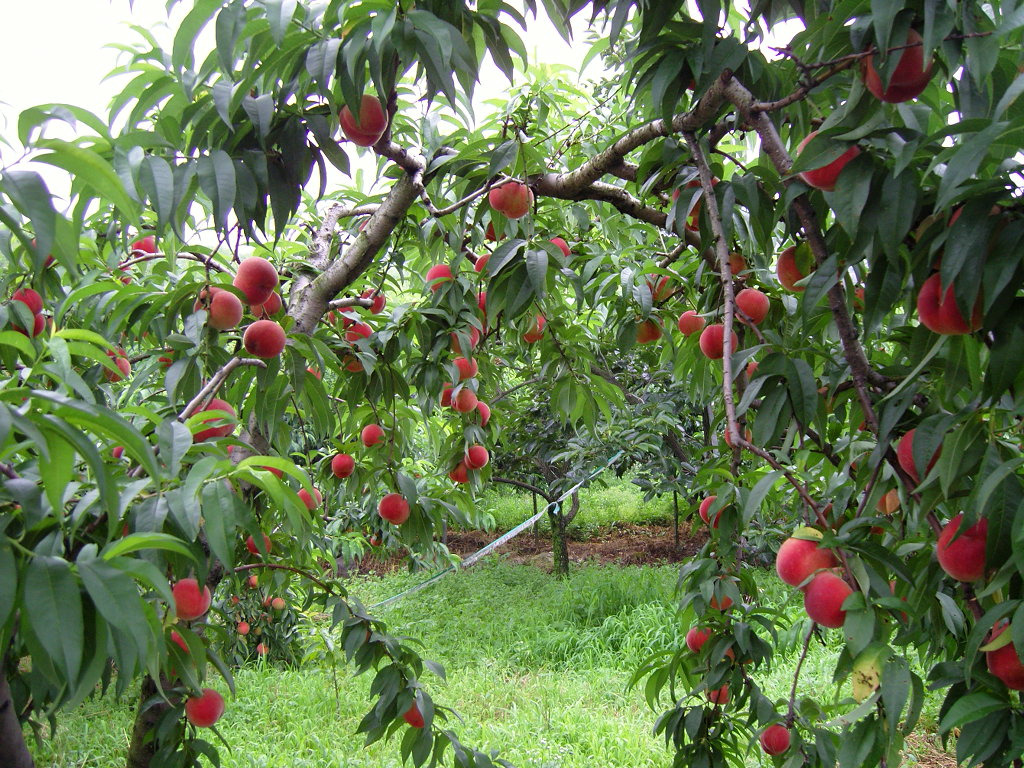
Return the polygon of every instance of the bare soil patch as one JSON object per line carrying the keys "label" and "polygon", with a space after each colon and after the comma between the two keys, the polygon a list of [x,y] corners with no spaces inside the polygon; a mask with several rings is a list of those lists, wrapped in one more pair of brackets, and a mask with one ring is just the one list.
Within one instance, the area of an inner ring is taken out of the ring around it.
{"label": "bare soil patch", "polygon": [[[618,565],[659,565],[679,562],[693,556],[703,545],[707,538],[706,532],[699,529],[692,531],[685,525],[680,526],[679,546],[675,544],[673,526],[621,524],[584,540],[568,540],[570,561],[580,564],[588,562]],[[547,532],[525,531],[502,546],[494,553],[513,564],[530,564],[549,569],[552,559],[551,542]],[[501,533],[478,531],[453,531],[448,534],[447,544],[451,552],[464,557],[477,551],[497,538]],[[355,570],[360,573],[377,572],[389,572],[405,566],[405,558],[398,555],[383,558],[371,554],[361,559]]]}

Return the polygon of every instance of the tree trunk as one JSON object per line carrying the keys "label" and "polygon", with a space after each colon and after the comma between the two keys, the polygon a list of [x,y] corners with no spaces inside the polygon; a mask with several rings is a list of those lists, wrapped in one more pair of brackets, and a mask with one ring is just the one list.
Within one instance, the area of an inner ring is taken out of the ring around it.
{"label": "tree trunk", "polygon": [[[25,742],[21,724],[18,719],[8,682],[5,674],[0,671],[0,766],[7,768],[34,768],[34,762]],[[0,670],[4,669],[2,663],[0,663]]]}
{"label": "tree trunk", "polygon": [[569,563],[566,532],[567,522],[560,509],[551,509],[548,514],[551,525],[551,535],[553,562],[553,573],[559,577],[567,577],[569,570]]}
{"label": "tree trunk", "polygon": [[148,768],[157,750],[157,745],[155,737],[155,726],[170,706],[162,701],[146,707],[148,701],[159,694],[157,687],[151,676],[145,676],[142,681],[140,697],[127,758],[127,768]]}
{"label": "tree trunk", "polygon": [[548,512],[551,523],[553,563],[553,572],[556,576],[563,577],[568,576],[569,568],[569,559],[567,543],[567,528],[579,511],[580,506],[578,492],[573,492],[571,505],[568,512],[563,512],[560,506]]}

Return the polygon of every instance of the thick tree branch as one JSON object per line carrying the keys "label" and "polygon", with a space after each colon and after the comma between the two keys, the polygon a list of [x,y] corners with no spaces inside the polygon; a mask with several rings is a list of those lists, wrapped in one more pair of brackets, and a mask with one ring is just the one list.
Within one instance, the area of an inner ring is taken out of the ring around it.
{"label": "thick tree branch", "polygon": [[372,307],[373,300],[368,298],[348,297],[334,300],[328,302],[328,307],[333,310],[342,309],[353,307],[368,308]]}
{"label": "thick tree branch", "polygon": [[[309,334],[326,311],[330,301],[364,272],[419,195],[423,183],[408,175],[404,175],[396,181],[389,194],[368,220],[364,229],[340,257],[323,266],[323,271],[314,278],[304,276],[297,279],[291,295],[296,297],[289,314],[297,320],[292,332]],[[326,219],[315,239],[315,256],[325,253],[322,234],[329,240],[333,228]],[[408,164],[413,156],[402,150],[401,158]],[[420,164],[416,175],[421,176],[424,160],[421,156],[417,156]]]}
{"label": "thick tree branch", "polygon": [[658,266],[663,269],[668,267],[678,260],[681,255],[685,252],[690,243],[685,240],[681,242],[667,254],[658,262]]}
{"label": "thick tree branch", "polygon": [[356,206],[348,206],[340,204],[335,204],[330,207],[325,214],[321,223],[313,237],[313,244],[310,261],[311,265],[320,270],[326,269],[330,261],[331,242],[335,231],[341,219],[364,215],[372,215],[380,207],[376,204]]}
{"label": "thick tree branch", "polygon": [[674,116],[668,123],[663,118],[653,121],[630,131],[606,149],[576,169],[562,174],[550,174],[549,187],[560,192],[551,196],[567,199],[589,187],[606,174],[623,169],[625,157],[634,150],[657,139],[687,130],[694,131],[715,117],[725,100],[723,80],[719,79],[710,86],[692,111]]}

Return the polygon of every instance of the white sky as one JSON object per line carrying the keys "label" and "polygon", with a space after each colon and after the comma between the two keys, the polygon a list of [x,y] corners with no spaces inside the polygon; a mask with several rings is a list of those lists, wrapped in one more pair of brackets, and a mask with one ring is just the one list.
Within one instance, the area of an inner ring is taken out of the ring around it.
{"label": "white sky", "polygon": [[[15,144],[14,150],[0,143],[0,168],[18,158],[17,123],[20,111],[40,104],[61,103],[85,108],[106,121],[109,103],[130,76],[107,77],[127,55],[111,45],[132,46],[141,39],[129,24],[147,28],[169,51],[176,27],[193,6],[192,0],[184,0],[174,7],[169,20],[164,0],[0,0],[0,137]],[[528,16],[529,33],[520,31],[532,63],[566,64],[577,70],[586,51],[585,44],[566,45],[543,13],[535,20]],[[484,65],[474,101],[478,118],[490,108],[482,104],[482,100],[505,92],[509,82],[488,58]],[[353,164],[353,177],[367,193],[376,176],[374,159],[370,153],[353,151],[349,153]],[[58,197],[66,197],[70,189],[66,174],[47,165],[31,164]],[[75,132],[68,126],[53,123],[47,130],[48,135],[73,140]],[[197,48],[212,50],[214,24],[210,22],[200,35]],[[597,60],[587,69],[593,77],[601,68]],[[345,185],[340,173],[330,186]],[[580,15],[573,27],[582,30],[584,26]],[[45,25],[45,36],[39,33],[41,20]],[[332,179],[337,172],[329,168]]]}
{"label": "white sky", "polygon": [[[70,103],[104,116],[107,105],[117,90],[117,79],[103,82],[104,77],[117,66],[120,52],[107,46],[111,43],[131,44],[138,39],[135,32],[126,27],[129,22],[155,31],[156,36],[169,48],[173,32],[157,28],[168,21],[164,0],[76,0],[3,0],[0,15],[0,107],[0,134],[13,134],[18,112],[28,107],[46,103]],[[577,67],[584,53],[583,46],[569,47],[557,34],[543,14],[536,22],[529,18],[530,34],[524,37],[532,58],[539,56],[545,63],[565,63]],[[186,0],[173,9],[172,22],[175,26],[193,4]],[[498,75],[499,79],[489,91],[505,87],[504,76]]]}

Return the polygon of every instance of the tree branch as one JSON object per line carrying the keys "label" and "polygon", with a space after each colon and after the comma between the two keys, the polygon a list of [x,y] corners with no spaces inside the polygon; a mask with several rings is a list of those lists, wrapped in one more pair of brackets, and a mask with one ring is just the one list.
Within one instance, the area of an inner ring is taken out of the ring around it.
{"label": "tree branch", "polygon": [[266,368],[266,364],[263,360],[252,358],[240,358],[236,357],[228,361],[209,381],[186,406],[177,417],[178,421],[184,421],[198,410],[200,406],[209,398],[213,396],[235,368],[245,365],[251,365]]}
{"label": "tree branch", "polygon": [[746,440],[738,428],[732,389],[732,332],[734,317],[734,297],[732,273],[729,261],[729,249],[724,235],[721,217],[714,191],[711,171],[695,135],[689,131],[684,131],[683,135],[690,150],[698,170],[704,194],[704,202],[712,228],[719,265],[719,271],[724,293],[723,346],[723,385],[722,390],[727,420],[726,428],[733,444],[758,455],[783,474],[823,525],[828,524],[821,511],[811,496],[806,486],[768,452]]}
{"label": "tree branch", "polygon": [[[850,366],[852,378],[867,422],[873,432],[878,433],[878,422],[868,389],[870,384],[883,385],[886,378],[871,369],[847,309],[845,293],[840,280],[828,292],[829,304],[840,336],[845,358]],[[757,132],[761,140],[762,147],[779,173],[784,177],[789,173],[792,162],[770,118],[763,112],[752,111],[754,104],[752,93],[736,80],[731,78],[726,89],[726,95]],[[828,258],[828,248],[815,212],[804,194],[794,199],[793,204],[819,268]],[[785,179],[785,185],[793,184],[795,179]]]}
{"label": "tree branch", "polygon": [[[423,183],[406,174],[397,180],[388,195],[373,214],[362,231],[341,257],[322,265],[323,271],[314,278],[303,276],[297,279],[291,295],[298,297],[292,305],[289,314],[297,320],[292,332],[309,334],[326,311],[329,302],[363,273],[419,195]],[[329,248],[329,239],[334,228],[326,218],[314,240],[315,257],[319,259]],[[402,151],[395,155],[401,157],[407,166],[414,159],[418,159],[417,175],[421,177],[424,158]]]}
{"label": "tree branch", "polygon": [[668,123],[663,119],[655,120],[630,131],[611,145],[575,170],[560,174],[549,174],[551,188],[561,193],[551,196],[573,199],[564,195],[574,195],[589,187],[606,174],[621,170],[625,167],[624,159],[632,151],[657,139],[686,130],[693,131],[715,117],[725,100],[723,79],[719,79],[712,84],[691,111],[674,116]]}
{"label": "tree branch", "polygon": [[492,475],[491,482],[501,483],[510,485],[524,489],[536,494],[544,499],[550,504],[554,501],[554,497],[548,495],[538,487],[528,483],[511,478],[497,477]]}

